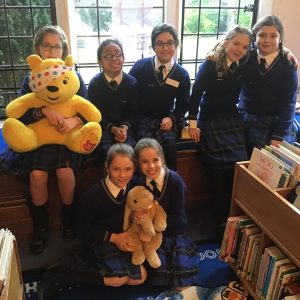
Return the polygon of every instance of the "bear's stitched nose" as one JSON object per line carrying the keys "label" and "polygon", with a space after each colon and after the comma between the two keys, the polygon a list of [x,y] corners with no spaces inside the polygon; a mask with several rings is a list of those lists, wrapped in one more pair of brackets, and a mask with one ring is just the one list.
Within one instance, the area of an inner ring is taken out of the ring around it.
{"label": "bear's stitched nose", "polygon": [[47,90],[49,90],[51,92],[56,92],[60,89],[58,87],[54,86],[47,86]]}
{"label": "bear's stitched nose", "polygon": [[137,200],[133,200],[133,201],[136,205],[137,201]]}

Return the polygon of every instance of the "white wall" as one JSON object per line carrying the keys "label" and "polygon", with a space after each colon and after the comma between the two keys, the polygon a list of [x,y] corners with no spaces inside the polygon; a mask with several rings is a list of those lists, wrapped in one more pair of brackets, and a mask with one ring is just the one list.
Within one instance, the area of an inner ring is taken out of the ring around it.
{"label": "white wall", "polygon": [[[292,51],[300,62],[300,30],[299,32],[300,24],[300,0],[260,0],[259,11],[259,18],[270,14],[276,15],[282,22],[284,27],[285,38],[284,36],[284,46],[292,50]],[[300,68],[298,68],[298,79],[300,84]]]}

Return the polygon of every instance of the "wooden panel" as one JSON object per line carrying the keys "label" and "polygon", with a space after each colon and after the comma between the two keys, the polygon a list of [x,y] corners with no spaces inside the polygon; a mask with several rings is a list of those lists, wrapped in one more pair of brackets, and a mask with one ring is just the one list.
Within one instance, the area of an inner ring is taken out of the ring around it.
{"label": "wooden panel", "polygon": [[207,184],[207,180],[205,174],[204,168],[201,160],[199,152],[193,150],[189,151],[177,151],[177,166],[178,172],[182,177],[187,186],[187,192],[188,196],[187,203],[188,206],[199,205],[208,202],[209,196]]}
{"label": "wooden panel", "polygon": [[[249,217],[253,219],[256,224],[260,226],[265,233],[300,267],[300,211],[291,204],[276,191],[271,190],[266,184],[248,170],[246,166],[242,164],[237,164],[236,168],[235,181],[233,193],[233,200]],[[234,206],[233,208],[232,213],[234,213]]]}

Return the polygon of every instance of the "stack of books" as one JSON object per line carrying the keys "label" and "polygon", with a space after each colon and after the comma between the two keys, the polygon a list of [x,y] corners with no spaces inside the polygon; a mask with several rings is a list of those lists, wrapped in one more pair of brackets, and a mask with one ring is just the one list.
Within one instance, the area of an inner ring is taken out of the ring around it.
{"label": "stack of books", "polygon": [[0,299],[6,299],[8,292],[10,277],[11,265],[14,247],[14,243],[15,239],[14,235],[7,229],[0,229]]}
{"label": "stack of books", "polygon": [[273,189],[284,188],[294,188],[298,185],[300,177],[300,144],[296,143],[292,145],[284,141],[280,143],[278,148],[273,146],[266,146],[260,150],[256,148],[253,150],[249,164],[248,169]]}
{"label": "stack of books", "polygon": [[255,291],[259,299],[270,300],[280,300],[291,296],[300,297],[300,270],[277,246],[273,246],[262,249],[264,242],[264,236],[260,228],[250,219],[245,215],[228,217],[220,252],[220,258],[225,261],[231,263],[238,275],[250,282],[253,287],[255,287]]}

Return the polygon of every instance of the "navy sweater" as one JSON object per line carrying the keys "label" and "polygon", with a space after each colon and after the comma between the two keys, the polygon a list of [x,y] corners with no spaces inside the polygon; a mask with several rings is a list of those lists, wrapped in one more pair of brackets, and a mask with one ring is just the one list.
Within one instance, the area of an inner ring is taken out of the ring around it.
{"label": "navy sweater", "polygon": [[[89,244],[98,242],[109,241],[110,237],[112,233],[119,233],[123,232],[123,225],[125,205],[125,199],[123,203],[118,203],[107,187],[104,179],[101,179],[80,197],[78,209],[78,221],[79,231],[82,236]],[[129,190],[134,186],[133,180],[127,187],[125,197],[126,197]]]}
{"label": "navy sweater", "polygon": [[279,54],[275,59],[272,64],[263,75],[259,70],[257,58],[257,51],[254,49],[251,54],[244,77],[244,79],[240,96],[239,108],[255,115],[261,115],[274,116],[278,119],[271,138],[281,138],[286,135],[291,124],[294,118],[298,82],[297,73],[294,67],[287,58],[282,56]]}
{"label": "navy sweater", "polygon": [[245,68],[245,64],[241,63],[232,70],[228,69],[227,73],[223,76],[217,73],[215,61],[207,60],[202,63],[196,76],[195,83],[194,83],[190,100],[189,113],[189,119],[196,121],[199,109],[199,104],[201,109],[199,117],[200,120],[210,120],[222,117],[226,118],[236,116],[238,112],[236,104],[238,103],[243,73]]}
{"label": "navy sweater", "polygon": [[[190,87],[190,78],[188,72],[179,65],[176,62],[168,75],[162,83],[159,82],[155,68],[154,57],[148,57],[140,60],[136,62],[130,71],[129,74],[133,75],[138,81],[140,86],[140,94],[139,117],[148,117],[161,119],[167,116],[171,116],[173,120],[178,121],[183,118],[187,110],[188,106]],[[178,84],[178,87],[173,86]]]}
{"label": "navy sweater", "polygon": [[121,125],[126,125],[130,128],[136,119],[138,111],[138,83],[136,79],[129,74],[123,73],[123,77],[121,82],[117,89],[113,90],[109,85],[103,73],[99,73],[92,78],[89,84],[88,93],[89,100],[100,110],[102,117],[101,125],[103,129],[108,129],[112,124],[118,127]]}

